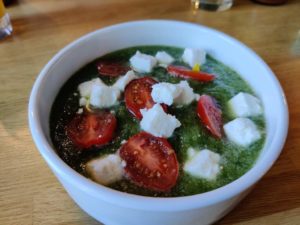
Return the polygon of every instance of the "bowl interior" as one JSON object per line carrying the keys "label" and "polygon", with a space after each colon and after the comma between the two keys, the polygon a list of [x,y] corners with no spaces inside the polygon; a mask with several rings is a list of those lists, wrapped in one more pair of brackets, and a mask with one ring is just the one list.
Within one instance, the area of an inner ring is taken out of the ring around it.
{"label": "bowl interior", "polygon": [[[181,47],[187,47],[204,48],[207,52],[220,61],[237,71],[249,84],[263,102],[265,112],[267,134],[265,146],[255,166],[241,178],[230,184],[233,187],[232,192],[244,189],[257,181],[270,167],[278,156],[284,143],[287,130],[287,109],[283,92],[277,80],[272,72],[268,67],[255,53],[239,42],[232,38],[217,31],[202,26],[180,22],[170,21],[139,21],[117,25],[96,31],[85,36],[72,43],[60,51],[46,66],[42,71],[37,80],[33,89],[30,101],[29,112],[30,125],[32,130],[34,139],[43,156],[47,159],[47,154],[52,154],[56,151],[52,148],[40,148],[41,140],[46,142],[52,147],[49,131],[49,116],[51,107],[58,92],[63,84],[79,69],[94,59],[110,52],[124,48],[140,45],[165,45]],[[33,132],[40,129],[41,132]],[[49,162],[54,165],[57,162]]]}

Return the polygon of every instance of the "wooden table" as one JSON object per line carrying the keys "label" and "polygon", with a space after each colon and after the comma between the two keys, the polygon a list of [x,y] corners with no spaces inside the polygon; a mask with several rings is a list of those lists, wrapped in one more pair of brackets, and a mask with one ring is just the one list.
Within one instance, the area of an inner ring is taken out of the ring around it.
{"label": "wooden table", "polygon": [[68,0],[63,1],[49,0],[19,0],[18,4],[12,5],[8,10],[11,15],[14,31],[12,36],[0,42],[0,199],[0,225],[18,224],[22,225],[33,224],[37,225],[46,224],[98,224],[96,221],[81,211],[68,196],[51,172],[33,144],[28,128],[27,115],[27,107],[30,90],[39,72],[49,59],[62,47],[86,33],[113,24],[131,20],[152,19],[171,19],[187,21],[206,25],[220,30],[240,40],[253,49],[270,65],[280,81],[286,94],[290,111],[290,127],[287,142],[279,159],[269,172],[257,185],[251,194],[235,209],[217,224],[269,225],[282,224],[296,225],[300,223],[300,81],[300,2],[296,0],[289,0],[287,4],[277,7],[273,7],[256,4],[248,0],[237,0],[232,9],[225,12],[216,13],[201,11],[194,12],[190,9],[189,0],[154,0],[150,1],[140,0]]}

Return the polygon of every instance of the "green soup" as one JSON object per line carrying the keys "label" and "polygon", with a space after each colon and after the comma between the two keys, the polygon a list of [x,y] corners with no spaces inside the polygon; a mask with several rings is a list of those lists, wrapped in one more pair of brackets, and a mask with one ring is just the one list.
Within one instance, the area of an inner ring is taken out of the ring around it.
{"label": "green soup", "polygon": [[[252,119],[262,134],[262,138],[246,148],[238,146],[230,142],[225,138],[219,140],[211,136],[211,135],[200,122],[195,109],[198,102],[194,102],[189,105],[180,107],[170,106],[168,109],[168,113],[175,115],[182,125],[174,131],[172,137],[168,139],[176,153],[179,164],[179,176],[176,185],[167,193],[154,192],[137,186],[128,180],[124,179],[110,185],[111,188],[121,191],[140,195],[153,196],[182,196],[198,194],[212,190],[225,185],[237,179],[247,172],[254,164],[263,146],[265,138],[265,122],[263,116],[252,117]],[[111,108],[115,113],[118,123],[116,135],[112,142],[105,146],[100,148],[94,147],[89,150],[81,151],[77,150],[67,136],[65,130],[66,125],[78,110],[80,97],[77,88],[79,84],[83,82],[99,76],[97,69],[95,65],[98,60],[105,59],[119,60],[129,62],[130,57],[138,50],[146,54],[155,55],[157,51],[166,51],[176,59],[175,64],[180,65],[184,65],[181,59],[183,49],[174,47],[160,46],[140,46],[136,47],[123,49],[104,56],[90,63],[82,68],[71,77],[63,86],[58,94],[52,107],[50,118],[50,128],[52,141],[60,157],[72,168],[87,177],[84,164],[91,159],[109,153],[115,153],[120,147],[122,140],[126,140],[140,131],[139,121],[132,116],[128,111],[123,100],[117,105]],[[213,82],[207,83],[202,83],[198,81],[188,80],[195,93],[211,95],[217,100],[221,107],[223,113],[222,117],[224,124],[233,118],[226,104],[230,98],[240,92],[254,93],[245,81],[234,71],[212,57],[208,55],[205,64],[201,66],[201,70],[210,73],[216,74],[217,78]],[[187,148],[192,147],[201,149],[206,148],[218,153],[222,156],[221,165],[221,171],[215,180],[211,181],[193,177],[183,171],[183,165],[187,157]],[[179,83],[183,78],[171,76],[167,73],[165,68],[157,67],[149,74],[139,74],[140,76],[151,75],[161,82]],[[105,76],[99,77],[107,84],[113,84],[117,79]]]}

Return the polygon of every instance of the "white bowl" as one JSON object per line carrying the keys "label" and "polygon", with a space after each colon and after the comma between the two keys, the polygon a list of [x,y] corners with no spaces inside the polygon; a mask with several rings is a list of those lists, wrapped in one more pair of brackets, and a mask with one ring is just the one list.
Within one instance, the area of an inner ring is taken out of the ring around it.
{"label": "white bowl", "polygon": [[[116,224],[145,225],[156,224],[171,225],[183,224],[187,225],[204,224],[209,224],[219,219],[231,210],[249,191],[254,184],[267,172],[279,155],[286,139],[288,124],[288,111],[284,94],[278,81],[273,73],[260,57],[242,43],[220,32],[203,26],[182,22],[158,20],[150,20],[125,23],[112,26],[95,31],[82,37],[65,47],[50,60],[38,76],[31,93],[29,105],[29,123],[34,142],[47,163],[71,197],[83,210],[96,219],[106,224]],[[73,170],[57,155],[50,138],[49,131],[49,116],[51,107],[58,92],[64,83],[79,69],[96,58],[113,51],[138,45],[166,45],[182,47],[193,47],[204,48],[214,57],[239,72],[255,91],[262,101],[265,110],[266,126],[267,132],[265,145],[255,165],[245,175],[225,186],[209,192],[185,197],[161,198],[147,197],[129,194],[117,191],[95,183]]]}

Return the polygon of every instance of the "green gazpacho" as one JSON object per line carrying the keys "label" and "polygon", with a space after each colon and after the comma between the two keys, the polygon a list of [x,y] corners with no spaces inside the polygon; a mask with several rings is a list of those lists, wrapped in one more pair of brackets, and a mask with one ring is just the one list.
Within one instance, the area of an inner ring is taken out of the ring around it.
{"label": "green gazpacho", "polygon": [[50,121],[51,138],[59,156],[73,169],[92,180],[120,191],[147,196],[161,196],[165,197],[194,195],[212,190],[225,185],[242,176],[253,166],[263,147],[265,138],[265,124],[261,102],[250,87],[235,71],[218,61],[201,49],[187,49],[165,46],[138,46],[117,51],[101,57],[88,64],[75,73],[63,86],[57,96],[51,110]]}

